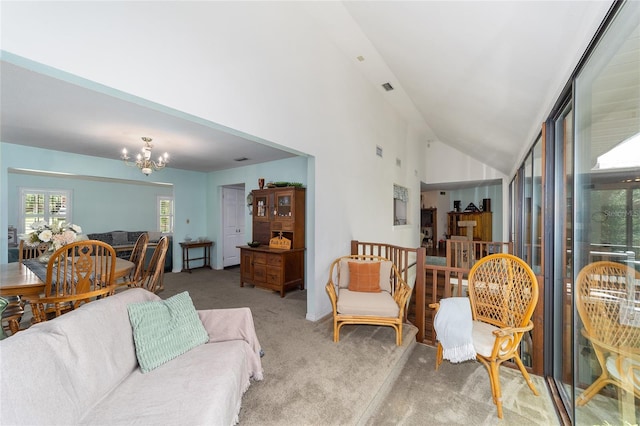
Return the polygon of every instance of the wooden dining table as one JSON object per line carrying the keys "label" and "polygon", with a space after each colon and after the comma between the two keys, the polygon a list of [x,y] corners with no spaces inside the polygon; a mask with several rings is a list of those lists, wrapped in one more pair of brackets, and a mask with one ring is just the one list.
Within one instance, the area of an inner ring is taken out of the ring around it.
{"label": "wooden dining table", "polygon": [[[45,283],[34,273],[26,266],[19,262],[0,264],[0,296],[38,296],[44,292]],[[126,259],[116,258],[114,282],[125,276],[134,268],[134,263]]]}

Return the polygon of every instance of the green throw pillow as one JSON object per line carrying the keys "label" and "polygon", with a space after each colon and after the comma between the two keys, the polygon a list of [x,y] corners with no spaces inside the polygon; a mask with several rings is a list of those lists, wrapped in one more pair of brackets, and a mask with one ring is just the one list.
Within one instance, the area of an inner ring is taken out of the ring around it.
{"label": "green throw pillow", "polygon": [[127,307],[132,328],[138,362],[143,373],[149,372],[161,365],[201,344],[208,342],[209,338],[208,334],[200,320],[189,294],[185,291],[163,301],[144,302],[131,304]]}

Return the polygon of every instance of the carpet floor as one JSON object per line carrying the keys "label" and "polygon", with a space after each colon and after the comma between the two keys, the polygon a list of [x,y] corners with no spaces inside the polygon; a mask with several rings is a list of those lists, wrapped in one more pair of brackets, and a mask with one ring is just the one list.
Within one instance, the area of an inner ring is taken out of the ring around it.
{"label": "carpet floor", "polygon": [[503,392],[504,420],[498,420],[492,400],[488,376],[485,368],[475,361],[456,365],[445,363],[435,372],[435,348],[415,342],[416,328],[409,324],[404,327],[402,347],[396,347],[393,329],[389,327],[363,326],[343,326],[339,344],[332,341],[332,322],[330,318],[315,322],[306,320],[306,291],[294,290],[281,299],[278,293],[248,286],[240,287],[239,268],[233,268],[221,271],[197,270],[192,273],[167,274],[164,281],[165,289],[159,296],[166,298],[183,291],[188,291],[198,309],[248,306],[252,311],[257,334],[265,354],[263,360],[264,380],[252,384],[244,396],[240,416],[240,425],[495,425],[552,425],[559,423],[542,377],[532,376],[541,395],[536,398],[517,371],[501,367],[501,380]]}

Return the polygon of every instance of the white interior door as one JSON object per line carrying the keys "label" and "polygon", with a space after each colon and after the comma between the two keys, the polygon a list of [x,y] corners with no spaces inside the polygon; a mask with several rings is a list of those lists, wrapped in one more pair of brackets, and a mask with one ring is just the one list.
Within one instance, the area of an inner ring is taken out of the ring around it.
{"label": "white interior door", "polygon": [[223,206],[222,210],[223,218],[223,267],[231,266],[240,264],[240,251],[237,246],[245,244],[244,225],[245,221],[244,214],[244,189],[230,188],[225,187],[223,190]]}

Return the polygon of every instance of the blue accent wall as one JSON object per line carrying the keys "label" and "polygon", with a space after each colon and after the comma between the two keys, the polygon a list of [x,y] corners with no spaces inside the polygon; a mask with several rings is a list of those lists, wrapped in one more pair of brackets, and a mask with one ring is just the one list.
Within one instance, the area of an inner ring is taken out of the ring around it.
{"label": "blue accent wall", "polygon": [[[233,185],[244,185],[245,191],[245,197],[253,190],[258,188],[258,178],[265,178],[265,183],[282,181],[302,183],[307,188],[310,184],[308,180],[308,157],[300,156],[276,161],[209,173],[208,178],[208,183],[211,195],[208,199],[207,210],[211,212],[220,212],[222,208],[222,187]],[[208,231],[215,241],[220,241],[223,234],[223,227],[222,220],[219,214],[211,214],[208,219]],[[250,242],[252,234],[252,217],[246,208],[245,217],[245,240]],[[212,263],[219,265],[223,265],[222,252],[214,248],[212,255]],[[306,230],[305,234],[308,248],[311,244],[311,239],[309,215],[307,213]],[[307,189],[306,200],[309,207],[309,189]]]}
{"label": "blue accent wall", "polygon": [[[137,168],[125,166],[121,160],[93,157],[0,142],[0,228],[7,230],[9,223],[9,211],[16,208],[16,200],[11,198],[9,194],[16,194],[17,182],[14,173],[8,174],[11,168],[89,176],[100,178],[114,178],[136,181],[141,183],[158,182],[172,185],[175,205],[175,216],[174,235],[181,236],[187,235],[212,236],[207,234],[207,199],[209,194],[206,173],[167,168],[148,177],[143,175]],[[100,223],[94,222],[84,213],[97,214],[104,218],[99,209],[110,209],[108,199],[117,191],[116,187],[106,190],[103,185],[93,191],[82,191],[83,200],[76,199],[74,203],[79,202],[82,207],[80,211],[74,211],[73,220],[83,227],[83,231],[89,232],[94,225],[104,230],[129,227],[120,216],[112,227],[105,224],[103,218]],[[147,222],[146,215],[138,211],[134,204],[129,211],[130,227],[137,227]],[[8,256],[8,240],[6,231],[0,234],[0,263],[6,263]],[[181,253],[178,238],[173,238],[174,271],[179,271],[181,267]],[[132,183],[127,193],[134,191],[141,186]],[[11,213],[14,222],[17,213]],[[120,153],[114,153],[115,158]],[[9,190],[10,183],[13,189]],[[91,207],[92,202],[96,207]],[[155,209],[155,198],[153,204]]]}
{"label": "blue accent wall", "polygon": [[45,175],[38,175],[16,172],[8,172],[8,197],[9,201],[8,218],[9,225],[18,226],[19,232],[30,232],[19,227],[19,212],[20,188],[34,188],[58,190],[70,190],[72,194],[72,208],[69,212],[71,222],[81,226],[84,233],[96,233],[117,230],[140,231],[158,231],[157,214],[157,196],[173,196],[173,185],[150,185],[143,182],[117,180],[113,179],[101,179],[86,177],[69,177]]}

